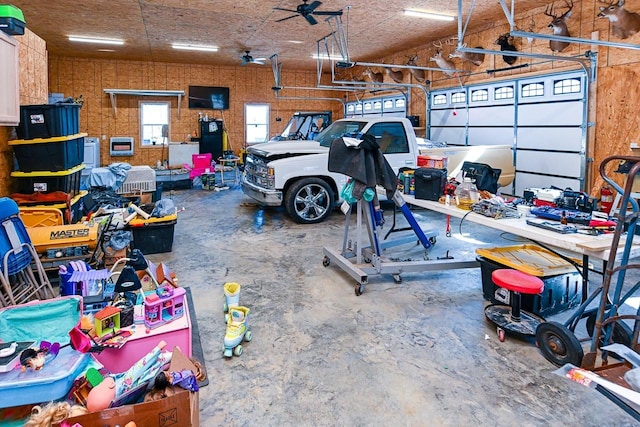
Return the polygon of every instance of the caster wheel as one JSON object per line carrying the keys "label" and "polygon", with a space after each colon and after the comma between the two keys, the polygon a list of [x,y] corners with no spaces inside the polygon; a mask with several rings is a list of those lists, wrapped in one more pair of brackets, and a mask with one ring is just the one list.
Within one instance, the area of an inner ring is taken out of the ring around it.
{"label": "caster wheel", "polygon": [[393,277],[395,283],[398,284],[402,283],[402,277],[398,274],[394,274]]}
{"label": "caster wheel", "polygon": [[226,314],[227,313],[229,308],[226,302],[223,305],[223,310]]}
{"label": "caster wheel", "polygon": [[324,256],[322,263],[322,264],[324,267],[328,267],[330,265],[331,261],[327,256]]}
{"label": "caster wheel", "polygon": [[237,345],[233,350],[233,354],[237,356],[240,356],[242,354],[243,350],[241,345]]}
{"label": "caster wheel", "polygon": [[[622,344],[628,347],[631,347],[633,332],[631,328],[621,320],[614,323],[612,336],[611,336],[613,343],[617,343]],[[592,313],[587,317],[586,324],[586,328],[590,337],[593,337],[595,326],[596,313]],[[604,330],[603,330],[600,337],[599,348],[608,344],[604,342]]]}
{"label": "caster wheel", "polygon": [[432,237],[427,240],[432,244],[430,245],[435,245],[437,241],[437,238],[436,237]]}
{"label": "caster wheel", "polygon": [[560,323],[551,321],[542,323],[536,328],[536,343],[545,358],[550,362],[557,366],[562,366],[569,362],[576,366],[580,366],[584,355],[580,341],[567,327]]}
{"label": "caster wheel", "polygon": [[225,313],[225,324],[227,324],[229,320],[230,316],[228,313]]}
{"label": "caster wheel", "polygon": [[362,284],[356,284],[355,289],[355,295],[358,296],[362,295],[364,291],[364,285]]}
{"label": "caster wheel", "polygon": [[227,348],[223,345],[223,356],[229,358],[231,358],[233,354],[232,351],[232,349],[228,348]]}
{"label": "caster wheel", "polygon": [[497,331],[498,337],[500,342],[504,342],[505,340],[505,330],[499,327],[498,326]]}
{"label": "caster wheel", "polygon": [[252,333],[251,331],[247,331],[244,336],[244,341],[249,342],[252,340]]}

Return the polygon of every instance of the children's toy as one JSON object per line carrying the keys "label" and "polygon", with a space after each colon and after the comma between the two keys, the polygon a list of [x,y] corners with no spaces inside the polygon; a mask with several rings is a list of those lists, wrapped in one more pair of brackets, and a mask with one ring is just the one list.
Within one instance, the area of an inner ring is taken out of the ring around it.
{"label": "children's toy", "polygon": [[241,306],[231,307],[230,306],[226,332],[223,343],[223,355],[226,357],[232,357],[233,354],[240,356],[243,350],[240,344],[243,340],[247,342],[251,341],[252,337],[252,333],[248,327],[248,323],[249,308]]}
{"label": "children's toy", "polygon": [[157,288],[155,292],[145,294],[144,303],[144,317],[145,325],[149,328],[155,328],[179,318],[184,315],[185,306],[184,301],[185,292],[184,288],[174,288],[171,286],[168,285]]}
{"label": "children's toy", "polygon": [[57,357],[61,347],[59,343],[51,343],[47,341],[42,341],[38,349],[30,348],[25,349],[20,355],[20,362],[22,366],[22,373],[28,369],[39,370],[43,368],[46,363],[51,361]]}
{"label": "children's toy", "polygon": [[95,332],[98,337],[102,337],[108,334],[113,334],[117,332],[120,328],[120,314],[121,310],[119,308],[111,306],[107,306],[95,314]]}
{"label": "children's toy", "polygon": [[171,360],[172,353],[162,351],[166,345],[166,341],[161,341],[154,348],[125,372],[119,373],[105,378],[98,384],[93,387],[86,398],[87,404],[87,409],[91,412],[100,411],[108,408],[114,400],[131,390],[153,379],[161,370],[163,366]]}
{"label": "children's toy", "polygon": [[225,322],[228,322],[228,312],[231,307],[235,307],[239,306],[240,288],[240,284],[233,282],[228,282],[223,285],[225,301],[224,304]]}
{"label": "children's toy", "polygon": [[11,341],[13,342],[0,343],[0,372],[6,372],[12,370],[16,365],[22,352],[35,344],[35,341]]}

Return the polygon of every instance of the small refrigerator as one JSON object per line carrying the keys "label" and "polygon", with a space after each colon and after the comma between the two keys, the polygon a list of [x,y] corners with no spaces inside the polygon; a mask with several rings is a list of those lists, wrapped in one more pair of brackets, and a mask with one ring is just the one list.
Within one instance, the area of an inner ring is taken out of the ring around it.
{"label": "small refrigerator", "polygon": [[212,153],[212,159],[216,161],[223,155],[223,124],[222,120],[213,120],[209,121],[200,121],[200,131],[199,154]]}

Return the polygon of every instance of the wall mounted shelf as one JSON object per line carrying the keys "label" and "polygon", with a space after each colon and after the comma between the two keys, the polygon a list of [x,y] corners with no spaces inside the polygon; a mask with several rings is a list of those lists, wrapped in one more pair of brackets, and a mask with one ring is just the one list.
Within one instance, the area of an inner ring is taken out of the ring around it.
{"label": "wall mounted shelf", "polygon": [[115,119],[117,116],[117,106],[116,97],[117,95],[138,96],[172,96],[177,97],[177,104],[178,118],[180,118],[180,112],[181,100],[185,93],[183,90],[150,90],[128,89],[103,89],[105,93],[109,94]]}

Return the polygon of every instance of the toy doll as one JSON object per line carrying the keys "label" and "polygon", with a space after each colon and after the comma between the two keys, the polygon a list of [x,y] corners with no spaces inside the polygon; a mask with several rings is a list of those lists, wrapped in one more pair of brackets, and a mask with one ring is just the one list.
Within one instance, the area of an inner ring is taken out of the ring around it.
{"label": "toy doll", "polygon": [[[193,358],[188,359],[192,363],[194,370],[188,369],[183,369],[177,372],[170,369],[159,373],[154,380],[153,388],[146,394],[144,400],[145,402],[159,400],[173,395],[181,388],[196,392],[199,388],[198,383],[204,381],[207,377],[205,369],[199,361]],[[176,360],[175,356],[172,360]]]}
{"label": "toy doll", "polygon": [[43,368],[46,363],[51,361],[57,357],[61,347],[59,343],[52,343],[45,341],[41,341],[39,349],[29,348],[24,350],[20,355],[21,371],[24,372],[28,369],[39,370]]}
{"label": "toy doll", "polygon": [[49,427],[53,425],[57,425],[66,419],[88,413],[87,409],[83,406],[79,405],[72,405],[67,402],[51,402],[43,406],[33,406],[29,420],[24,425],[24,427]]}
{"label": "toy doll", "polygon": [[134,388],[154,378],[171,359],[172,353],[161,351],[166,345],[166,341],[160,341],[160,343],[141,359],[138,361],[127,371],[106,377],[98,384],[92,388],[87,397],[87,409],[91,412],[99,411],[108,408],[110,404],[113,400]]}

